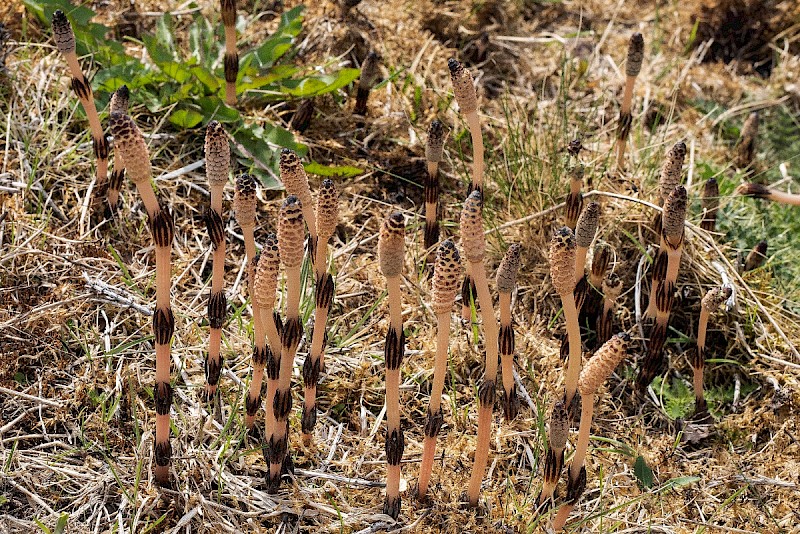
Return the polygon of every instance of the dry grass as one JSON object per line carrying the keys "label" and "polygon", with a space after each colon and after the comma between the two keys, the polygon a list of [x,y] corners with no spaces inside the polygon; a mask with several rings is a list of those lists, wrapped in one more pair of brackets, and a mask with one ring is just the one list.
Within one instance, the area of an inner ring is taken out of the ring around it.
{"label": "dry grass", "polygon": [[[176,226],[172,292],[176,325],[172,354],[175,392],[173,449],[174,489],[160,491],[150,479],[154,422],[152,337],[148,304],[154,296],[153,258],[145,213],[129,183],[124,185],[120,215],[81,235],[77,221],[87,219],[87,184],[94,174],[90,140],[58,53],[32,18],[23,26],[18,4],[0,6],[14,41],[0,95],[0,322],[0,532],[36,532],[35,518],[52,529],[61,513],[69,514],[68,532],[374,532],[395,527],[381,511],[385,478],[382,337],[388,307],[374,254],[380,222],[392,208],[408,215],[403,317],[409,340],[401,374],[401,408],[406,440],[402,485],[416,479],[432,374],[435,326],[422,242],[423,173],[406,166],[424,155],[424,132],[434,115],[452,129],[442,165],[443,238],[458,233],[454,224],[469,181],[469,135],[453,104],[446,59],[456,54],[478,79],[481,119],[487,132],[486,215],[489,226],[489,278],[509,241],[524,244],[515,311],[521,411],[510,425],[496,406],[492,448],[479,510],[467,510],[461,502],[475,448],[477,386],[484,360],[470,329],[456,325],[429,502],[417,503],[406,490],[398,528],[411,532],[539,532],[550,520],[532,515],[541,482],[546,415],[563,385],[558,350],[560,302],[549,281],[546,246],[553,229],[563,223],[558,206],[567,191],[565,146],[580,137],[589,200],[601,201],[603,212],[597,238],[615,247],[614,271],[624,280],[616,324],[637,334],[634,289],[643,243],[654,242],[651,228],[661,158],[669,146],[686,139],[690,196],[700,198],[702,165],[721,170],[717,179],[735,183],[740,177],[727,172],[733,151],[718,126],[744,119],[753,109],[799,109],[799,60],[783,42],[797,42],[798,21],[787,17],[772,50],[775,60],[768,80],[718,63],[702,63],[707,46],[689,47],[695,6],[613,2],[511,3],[363,1],[342,25],[332,4],[309,8],[296,61],[309,64],[336,56],[357,62],[375,47],[388,74],[404,70],[371,92],[365,128],[357,128],[349,100],[317,99],[317,115],[303,138],[316,162],[359,165],[368,172],[340,184],[342,215],[333,243],[336,286],[314,446],[305,449],[300,438],[300,371],[308,344],[301,344],[295,368],[295,394],[290,451],[295,451],[296,483],[273,496],[266,494],[264,460],[257,443],[246,440],[242,415],[251,357],[243,242],[233,221],[225,221],[231,247],[225,259],[231,318],[223,329],[222,425],[208,415],[201,400],[211,253],[201,213],[208,200],[203,171],[184,167],[202,158],[202,134],[176,131],[138,105],[131,110],[149,141],[158,193],[172,204]],[[800,483],[799,403],[800,288],[783,266],[798,254],[796,240],[770,251],[767,267],[739,276],[734,265],[740,243],[724,243],[727,231],[764,215],[756,200],[724,197],[717,217],[726,234],[713,238],[699,229],[699,201],[691,207],[667,354],[671,370],[664,386],[691,379],[684,350],[690,347],[703,293],[726,277],[736,288],[736,309],[714,318],[707,345],[717,357],[706,365],[709,402],[718,419],[713,430],[670,418],[670,389],[652,388],[642,401],[632,395],[635,362],[644,352],[640,338],[633,341],[630,358],[598,393],[586,492],[579,509],[584,520],[566,528],[596,532],[797,532]],[[611,176],[618,100],[624,81],[625,46],[633,30],[645,35],[645,62],[636,87],[626,176]],[[276,192],[263,192],[256,236],[274,230],[281,198]],[[640,454],[655,473],[654,487],[640,488],[633,465]],[[248,47],[272,21],[249,23],[240,45]],[[663,111],[664,124],[649,129],[641,125],[653,108]],[[286,109],[278,106],[251,114],[281,121]],[[762,152],[759,172],[767,173],[782,163]],[[306,288],[301,316],[313,313],[312,292]],[[203,3],[202,11],[218,23],[217,3]],[[138,9],[156,11],[165,7],[146,0]],[[722,114],[695,104],[713,101]]]}

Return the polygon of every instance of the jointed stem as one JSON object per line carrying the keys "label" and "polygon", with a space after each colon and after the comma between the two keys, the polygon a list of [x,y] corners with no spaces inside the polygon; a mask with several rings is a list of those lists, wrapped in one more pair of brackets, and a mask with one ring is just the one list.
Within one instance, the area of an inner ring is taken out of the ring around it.
{"label": "jointed stem", "polygon": [[492,413],[495,394],[498,364],[498,324],[495,316],[490,293],[483,263],[471,261],[467,263],[471,268],[474,281],[479,299],[483,304],[481,308],[485,338],[486,355],[484,380],[479,389],[479,409],[477,442],[473,467],[468,490],[468,498],[470,506],[477,507],[480,491],[480,487],[487,464],[491,434]]}
{"label": "jointed stem", "polygon": [[566,405],[569,406],[575,394],[580,373],[581,367],[581,340],[578,314],[573,294],[569,293],[561,296],[569,344],[569,356],[565,381],[566,395]]}
{"label": "jointed stem", "polygon": [[428,412],[428,418],[434,418],[434,421],[429,421],[431,427],[429,436],[428,424],[426,427],[426,433],[423,446],[423,454],[421,463],[418,487],[418,497],[424,496],[427,492],[432,470],[438,433],[441,422],[441,400],[447,369],[448,350],[450,330],[450,312],[437,314],[437,345],[434,372]]}

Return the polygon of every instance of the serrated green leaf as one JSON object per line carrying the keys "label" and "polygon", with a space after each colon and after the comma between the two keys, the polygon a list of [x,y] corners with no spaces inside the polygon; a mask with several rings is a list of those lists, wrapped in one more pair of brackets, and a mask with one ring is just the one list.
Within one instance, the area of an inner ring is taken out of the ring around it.
{"label": "serrated green leaf", "polygon": [[636,458],[634,466],[634,474],[642,487],[647,488],[652,488],[654,480],[653,473],[649,466],[646,463],[645,459],[641,455]]}
{"label": "serrated green leaf", "polygon": [[188,129],[193,128],[203,121],[204,115],[195,111],[186,109],[180,109],[173,112],[169,117],[169,121],[180,128]]}

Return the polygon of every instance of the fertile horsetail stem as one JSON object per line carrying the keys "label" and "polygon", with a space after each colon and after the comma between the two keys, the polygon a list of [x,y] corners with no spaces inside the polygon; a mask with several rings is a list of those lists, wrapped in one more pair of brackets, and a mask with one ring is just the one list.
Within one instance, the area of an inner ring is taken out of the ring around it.
{"label": "fertile horsetail stem", "polygon": [[585,291],[586,295],[583,304],[579,310],[581,312],[580,321],[587,320],[589,329],[596,329],[599,321],[602,316],[603,305],[602,284],[609,266],[613,252],[612,248],[606,244],[601,243],[595,246],[593,250],[591,266],[587,276],[579,280],[574,292],[576,296],[576,308],[581,291],[579,286],[585,281],[589,283],[582,284],[587,286]]}
{"label": "fertile horsetail stem", "polygon": [[[684,142],[678,142],[669,149],[663,163],[660,174],[657,203],[661,207],[671,193],[677,186],[681,184],[682,176],[682,169],[686,154],[686,146]],[[662,217],[661,212],[657,212],[654,221],[654,231],[658,237],[661,233]],[[654,312],[654,308],[649,308],[649,312]],[[650,306],[655,305],[651,299]]]}
{"label": "fertile horsetail stem", "polygon": [[797,206],[800,206],[800,194],[794,194],[778,191],[756,183],[744,183],[736,188],[736,193],[740,195],[768,200],[779,203]]}
{"label": "fertile horsetail stem", "polygon": [[[681,182],[682,168],[686,153],[685,143],[679,141],[668,152],[663,163],[659,183],[659,205],[663,205],[670,195]],[[656,313],[656,296],[664,274],[664,269],[659,267],[666,267],[665,263],[666,259],[664,246],[660,246],[654,263],[653,276],[648,307],[646,312],[648,316],[654,317]],[[663,216],[659,211],[656,215],[654,222],[654,231],[661,237]]]}
{"label": "fertile horsetail stem", "polygon": [[569,433],[569,415],[563,399],[555,402],[551,413],[549,429],[548,446],[543,476],[543,485],[537,501],[537,508],[553,499],[563,465],[564,453]]}
{"label": "fertile horsetail stem", "polygon": [[550,246],[550,270],[552,283],[562,302],[569,346],[569,357],[567,367],[565,383],[566,393],[566,405],[569,406],[575,394],[581,365],[581,337],[577,310],[573,293],[575,286],[575,270],[576,243],[572,231],[566,227],[561,227],[553,236]]}
{"label": "fertile horsetail stem", "polygon": [[757,143],[759,124],[759,116],[757,112],[752,112],[744,122],[739,139],[736,146],[735,151],[734,163],[737,168],[744,169],[750,167],[754,160],[757,152]]}
{"label": "fertile horsetail stem", "polygon": [[701,201],[702,202],[703,216],[701,223],[701,228],[712,233],[716,230],[716,223],[717,213],[719,206],[719,187],[716,178],[709,178],[704,185]]}
{"label": "fertile horsetail stem", "polygon": [[[444,127],[440,121],[434,119],[429,126],[425,151],[427,166],[427,172],[425,182],[425,217],[424,246],[426,250],[431,250],[439,240],[440,230],[438,215],[438,208],[440,188],[438,170],[440,162],[442,158],[444,141]],[[434,259],[436,253],[432,251],[426,258],[427,263]]]}
{"label": "fertile horsetail stem", "polygon": [[[253,303],[255,291],[254,286],[255,276],[253,260],[256,256],[255,229],[257,206],[257,200],[256,196],[257,188],[256,178],[247,174],[242,174],[236,179],[233,206],[235,217],[242,231],[245,245],[248,279],[248,293]],[[254,331],[262,332],[261,317],[254,305],[253,314]]]}
{"label": "fertile horsetail stem", "polygon": [[[114,167],[109,179],[108,192],[108,202],[110,207],[115,207],[118,203],[120,190],[124,181],[125,168],[124,159],[118,151],[114,153],[115,158]],[[127,85],[122,85],[112,94],[109,105],[110,113],[118,113],[127,114],[129,103],[130,93]]]}
{"label": "fertile horsetail stem", "polygon": [[268,234],[264,242],[255,269],[254,291],[253,296],[254,314],[259,320],[254,321],[255,343],[253,354],[253,377],[251,381],[246,402],[246,426],[251,428],[260,406],[262,381],[266,367],[267,389],[265,427],[265,435],[272,435],[275,427],[275,417],[273,407],[273,402],[278,385],[280,364],[281,348],[280,332],[282,328],[275,316],[274,310],[280,265],[278,241],[276,234]]}
{"label": "fertile horsetail stem", "polygon": [[154,451],[155,461],[154,473],[157,484],[166,485],[169,481],[169,467],[171,459],[170,428],[169,422],[173,391],[170,381],[170,348],[175,322],[170,303],[171,248],[174,237],[174,223],[171,211],[160,206],[150,182],[152,176],[150,157],[141,132],[131,118],[124,114],[112,113],[110,117],[110,126],[120,152],[125,160],[128,175],[137,188],[149,217],[151,234],[155,247],[156,271],[156,305],[153,317],[153,326],[156,355],[156,385],[154,392],[156,415],[156,431]]}
{"label": "fertile horsetail stem", "polygon": [[338,222],[338,193],[332,180],[326,178],[322,183],[317,197],[316,220],[316,231],[317,241],[315,248],[317,257],[314,263],[317,271],[315,297],[314,326],[310,351],[305,361],[302,372],[304,383],[304,406],[301,426],[304,440],[308,442],[316,422],[316,395],[320,372],[324,367],[324,353],[327,336],[326,325],[334,295],[334,281],[327,268],[327,251],[328,241],[334,233]]}
{"label": "fertile horsetail stem", "polygon": [[580,164],[576,164],[570,168],[569,172],[570,182],[570,191],[565,201],[565,224],[570,230],[574,231],[576,227],[578,219],[583,209],[583,198],[581,190],[584,174],[584,167]]}
{"label": "fertile horsetail stem", "polygon": [[627,355],[628,343],[630,339],[629,335],[621,332],[605,343],[601,347],[587,363],[581,373],[578,384],[578,390],[581,396],[581,416],[578,439],[574,455],[570,467],[567,494],[567,501],[559,510],[553,524],[555,530],[562,529],[569,515],[577,504],[586,485],[586,470],[584,465],[590,437],[590,430],[593,414],[595,393],[600,386]]}
{"label": "fertile horsetail stem", "polygon": [[268,492],[275,493],[280,485],[281,470],[288,451],[289,414],[292,406],[291,379],[296,351],[303,334],[303,326],[299,314],[301,290],[301,270],[304,253],[304,235],[303,208],[301,202],[296,196],[290,195],[283,203],[280,210],[278,225],[278,246],[280,262],[286,274],[286,319],[282,330],[280,363],[278,385],[273,402],[275,426],[268,442],[270,462],[270,470],[267,476]]}
{"label": "fertile horsetail stem", "polygon": [[748,254],[744,262],[743,271],[746,272],[754,270],[764,265],[767,258],[768,242],[765,240],[758,242],[755,246]]}
{"label": "fertile horsetail stem", "polygon": [[478,298],[482,302],[481,313],[485,338],[485,371],[484,380],[478,390],[479,405],[478,410],[478,432],[474,462],[467,494],[470,506],[477,507],[480,491],[480,487],[487,464],[491,437],[492,413],[496,395],[496,386],[498,362],[498,324],[495,316],[484,265],[484,260],[486,247],[482,216],[482,191],[475,188],[466,200],[460,216],[460,228],[463,251],[471,271]]}
{"label": "fertile horsetail stem", "polygon": [[600,213],[600,205],[595,202],[591,202],[586,207],[581,214],[577,222],[575,232],[576,251],[575,274],[576,283],[585,276],[585,267],[587,254],[596,233],[599,221]]}
{"label": "fertile horsetail stem", "polygon": [[[224,322],[227,308],[227,301],[224,289],[224,268],[226,248],[222,215],[223,191],[228,181],[230,162],[230,148],[227,135],[220,123],[212,120],[207,126],[205,139],[206,175],[210,188],[210,206],[206,213],[206,223],[213,249],[212,285],[208,300],[208,316],[210,328],[209,344],[204,366],[206,378],[205,393],[206,400],[210,401],[217,389],[222,363],[222,357],[220,351],[222,326]],[[258,330],[256,336],[256,348],[258,345]]]}
{"label": "fertile horsetail stem", "polygon": [[589,280],[592,286],[596,288],[600,288],[610,264],[611,258],[613,251],[609,245],[605,244],[597,244],[593,251],[591,267],[589,275]]}
{"label": "fertile horsetail stem", "polygon": [[720,308],[720,306],[732,295],[732,289],[729,287],[716,287],[708,291],[701,302],[701,311],[699,320],[698,331],[696,346],[691,363],[693,370],[693,383],[695,391],[695,413],[698,414],[707,411],[706,402],[704,398],[704,382],[703,377],[706,354],[706,338],[708,322],[710,315]]}
{"label": "fertile horsetail stem", "polygon": [[[316,260],[314,250],[317,238],[316,215],[308,178],[301,161],[296,153],[288,149],[283,148],[280,155],[280,176],[288,194],[296,196],[300,201],[303,207],[303,214],[309,234],[309,249],[312,262]],[[323,265],[315,265],[315,274],[318,279],[326,267],[323,261]]]}
{"label": "fertile horsetail stem", "polygon": [[453,241],[448,239],[440,244],[436,256],[433,279],[433,292],[431,306],[437,318],[437,340],[434,372],[426,423],[424,432],[425,436],[417,492],[419,498],[424,497],[427,492],[434,460],[436,443],[443,421],[441,401],[447,367],[451,313],[458,290],[462,271],[461,258]]}
{"label": "fertile horsetail stem", "polygon": [[98,115],[91,85],[81,70],[76,53],[76,40],[71,24],[62,10],[55,10],[52,21],[54,40],[59,51],[64,56],[72,77],[71,86],[85,110],[93,141],[93,149],[97,162],[97,172],[95,188],[91,202],[94,208],[98,210],[107,194],[108,186],[107,174],[108,169],[109,144],[105,137]]}
{"label": "fertile horsetail stem", "polygon": [[[455,97],[459,107],[467,122],[470,133],[473,149],[473,161],[471,181],[468,189],[469,193],[477,189],[483,194],[484,174],[484,146],[481,129],[481,125],[477,110],[477,96],[472,75],[464,66],[452,57],[448,61],[448,67]],[[466,264],[466,273],[462,287],[462,320],[467,321],[471,319],[470,301],[474,300],[477,304],[478,299],[475,290],[471,272],[471,262]]]}
{"label": "fertile horsetail stem", "polygon": [[396,519],[400,513],[401,503],[399,486],[401,475],[401,463],[404,450],[404,438],[400,420],[400,402],[399,398],[400,376],[400,368],[404,354],[405,342],[402,320],[402,302],[401,277],[404,266],[405,242],[405,224],[402,214],[396,212],[384,221],[379,234],[378,255],[380,270],[386,279],[390,312],[390,322],[386,337],[384,350],[386,371],[385,380],[385,392],[387,431],[385,446],[387,466],[387,480],[384,513]]}
{"label": "fertile horsetail stem", "polygon": [[[656,310],[655,321],[651,330],[647,354],[643,362],[637,381],[637,389],[644,392],[663,364],[663,348],[665,343],[670,313],[672,307],[685,234],[684,228],[688,199],[687,190],[682,186],[677,186],[664,203],[660,253],[656,263],[660,265],[655,268],[656,274],[663,271],[663,278],[657,278],[654,273],[654,284],[656,288],[655,306]],[[660,283],[655,282],[660,279]]]}
{"label": "fertile horsetail stem", "polygon": [[516,287],[516,280],[521,261],[521,246],[513,243],[508,249],[497,271],[496,278],[496,284],[499,295],[500,321],[499,339],[498,340],[501,359],[504,394],[503,403],[504,416],[507,421],[514,420],[518,411],[518,400],[514,378],[514,366],[515,336],[512,322],[511,303],[512,294]]}
{"label": "fertile horsetail stem", "polygon": [[225,36],[224,73],[226,84],[225,100],[227,105],[232,106],[236,105],[237,99],[236,83],[238,75],[239,65],[239,59],[237,51],[235,22],[236,23],[236,0],[220,0],[220,6]]}
{"label": "fertile horsetail stem", "polygon": [[624,159],[625,151],[632,123],[632,115],[631,111],[633,92],[636,79],[640,72],[644,56],[644,42],[642,34],[637,32],[632,35],[629,43],[626,67],[626,79],[620,111],[617,133],[617,146],[616,144],[617,156],[616,164],[618,170],[622,170],[624,166]]}
{"label": "fertile horsetail stem", "polygon": [[602,286],[603,292],[603,308],[597,322],[597,340],[598,344],[603,344],[611,338],[613,329],[613,320],[616,308],[616,302],[620,295],[622,290],[622,281],[618,275],[610,273],[603,282]]}
{"label": "fertile horsetail stem", "polygon": [[354,115],[366,116],[367,112],[367,105],[369,94],[380,78],[379,57],[376,52],[371,51],[364,60],[361,66],[361,72],[358,85],[355,105],[353,111]]}

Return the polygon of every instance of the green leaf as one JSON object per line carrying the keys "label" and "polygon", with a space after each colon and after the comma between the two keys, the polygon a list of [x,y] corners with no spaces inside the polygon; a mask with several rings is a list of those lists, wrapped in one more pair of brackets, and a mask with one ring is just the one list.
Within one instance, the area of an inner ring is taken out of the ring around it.
{"label": "green leaf", "polygon": [[54,534],[63,534],[65,531],[68,522],[69,514],[63,513],[58,519],[55,527]]}
{"label": "green leaf", "polygon": [[189,129],[193,128],[203,121],[204,115],[195,111],[186,109],[180,109],[173,112],[169,117],[169,121],[180,128]]}
{"label": "green leaf", "polygon": [[365,172],[361,169],[353,166],[328,166],[320,164],[316,162],[312,162],[304,165],[305,170],[309,173],[327,177],[335,176],[346,177],[351,177],[359,175]]}
{"label": "green leaf", "polygon": [[642,488],[652,488],[654,480],[653,473],[649,466],[646,463],[645,459],[641,455],[636,458],[634,466],[634,474]]}
{"label": "green leaf", "polygon": [[282,93],[297,98],[307,98],[333,92],[351,83],[358,78],[360,73],[359,69],[343,69],[334,74],[317,77],[307,77],[297,80],[293,80],[285,82],[280,89]]}
{"label": "green leaf", "polygon": [[270,38],[258,48],[247,54],[242,58],[248,60],[248,65],[252,64],[255,69],[265,69],[270,67],[291,48],[293,41],[293,37],[281,37],[277,38]]}
{"label": "green leaf", "polygon": [[35,518],[34,521],[39,528],[46,534],[53,534],[51,530],[47,527],[37,518]]}
{"label": "green leaf", "polygon": [[240,161],[246,166],[250,166],[250,172],[260,178],[264,186],[269,189],[282,189],[282,184],[277,180],[279,155],[277,148],[282,147],[290,148],[302,156],[307,152],[307,147],[295,141],[292,133],[280,127],[266,123],[262,126],[256,125],[244,126],[233,132],[233,136],[238,145],[234,146],[235,151],[241,156]]}
{"label": "green leaf", "polygon": [[701,480],[701,477],[691,476],[684,476],[682,477],[677,477],[669,480],[659,487],[659,491],[675,489],[689,485],[697,482]]}
{"label": "green leaf", "polygon": [[306,7],[301,4],[281,15],[281,21],[276,33],[286,34],[296,36],[302,31],[302,24],[304,17],[303,18],[302,13]]}
{"label": "green leaf", "polygon": [[8,502],[8,500],[5,496],[1,495],[0,496],[0,506],[1,506]]}
{"label": "green leaf", "polygon": [[[254,89],[260,89],[266,86],[285,79],[289,78],[298,72],[298,68],[291,65],[278,65],[270,69],[268,74],[261,76],[249,77],[242,75],[243,81],[237,84],[238,89],[243,92]],[[240,73],[244,71],[243,69]]]}
{"label": "green leaf", "polygon": [[199,66],[195,66],[190,69],[190,71],[205,87],[209,93],[215,93],[219,90],[220,86],[219,80],[208,70]]}
{"label": "green leaf", "polygon": [[213,119],[223,123],[234,123],[239,121],[241,117],[237,110],[228,106],[217,96],[198,98],[196,101],[208,121]]}
{"label": "green leaf", "polygon": [[157,20],[155,37],[159,46],[169,53],[169,54],[174,61],[179,59],[176,53],[176,49],[174,41],[174,28],[172,23],[172,19],[169,13],[164,13],[164,15]]}

